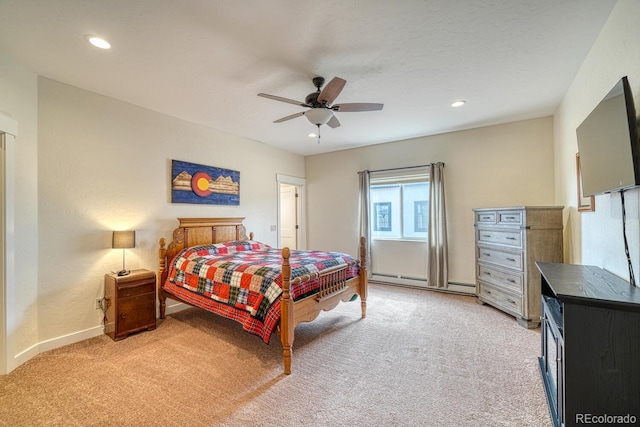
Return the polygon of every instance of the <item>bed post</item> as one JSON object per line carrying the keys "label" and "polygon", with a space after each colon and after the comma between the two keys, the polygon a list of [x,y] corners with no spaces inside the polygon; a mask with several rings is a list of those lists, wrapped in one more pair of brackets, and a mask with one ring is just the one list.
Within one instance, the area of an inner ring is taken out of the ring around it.
{"label": "bed post", "polygon": [[291,267],[289,262],[290,252],[289,248],[286,247],[282,249],[282,284],[283,292],[281,302],[281,315],[280,319],[281,341],[283,348],[284,374],[289,375],[291,372],[292,345],[294,340],[293,304],[290,293],[290,289]]}
{"label": "bed post", "polygon": [[362,318],[366,318],[366,303],[368,288],[368,280],[366,244],[366,238],[363,236],[361,236],[360,241],[360,273],[359,271],[360,279],[360,293]]}
{"label": "bed post", "polygon": [[158,297],[160,305],[160,318],[163,319],[165,318],[166,301],[166,296],[162,288],[162,285],[166,279],[167,272],[166,269],[166,250],[165,246],[166,242],[165,238],[161,238],[159,242],[160,246],[159,251],[159,268],[157,277],[157,281]]}

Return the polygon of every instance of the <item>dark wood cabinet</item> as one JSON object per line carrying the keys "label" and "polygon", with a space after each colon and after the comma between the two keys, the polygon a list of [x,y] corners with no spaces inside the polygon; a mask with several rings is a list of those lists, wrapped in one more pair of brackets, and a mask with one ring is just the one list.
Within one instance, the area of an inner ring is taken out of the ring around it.
{"label": "dark wood cabinet", "polygon": [[541,273],[542,313],[542,350],[539,362],[552,418],[555,426],[635,424],[640,421],[640,289],[597,267],[591,266],[545,263],[537,263]]}
{"label": "dark wood cabinet", "polygon": [[132,270],[129,275],[119,276],[113,273],[105,275],[105,334],[116,340],[126,338],[129,334],[143,330],[151,330],[156,328],[156,277],[154,272],[147,270]]}

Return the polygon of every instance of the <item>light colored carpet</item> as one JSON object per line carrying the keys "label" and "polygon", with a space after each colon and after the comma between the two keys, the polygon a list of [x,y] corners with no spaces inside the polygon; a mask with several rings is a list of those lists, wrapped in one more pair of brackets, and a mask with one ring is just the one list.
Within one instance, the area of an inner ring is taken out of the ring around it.
{"label": "light colored carpet", "polygon": [[368,317],[360,320],[360,302],[343,303],[331,312],[322,313],[314,322],[297,326],[291,376],[283,375],[279,336],[275,335],[269,345],[242,331],[239,324],[196,309],[185,310],[160,322],[156,331],[139,333],[116,343],[104,335],[39,355],[10,374],[0,378],[0,425],[15,426],[275,426],[551,426],[537,361],[540,350],[540,333],[519,327],[514,319],[488,306],[477,305],[472,297],[372,284],[368,304]]}

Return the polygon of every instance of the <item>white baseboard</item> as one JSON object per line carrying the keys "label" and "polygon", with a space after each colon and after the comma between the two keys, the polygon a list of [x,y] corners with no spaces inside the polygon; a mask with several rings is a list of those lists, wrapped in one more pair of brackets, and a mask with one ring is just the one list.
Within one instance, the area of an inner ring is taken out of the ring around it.
{"label": "white baseboard", "polygon": [[449,282],[447,290],[448,290],[452,292],[462,293],[463,294],[476,295],[476,286],[472,284],[460,283],[455,283]]}
{"label": "white baseboard", "polygon": [[[7,361],[7,374],[39,354],[51,350],[98,336],[104,333],[104,329],[103,324],[95,327],[54,338],[37,343],[25,350],[15,355],[13,358],[9,357]],[[190,308],[188,304],[173,302],[167,304],[165,314],[172,314]]]}
{"label": "white baseboard", "polygon": [[7,373],[12,371],[29,360],[41,353],[91,338],[99,336],[103,333],[103,326],[101,325],[95,327],[69,334],[59,337],[40,342],[17,354],[11,359],[8,360]]}
{"label": "white baseboard", "polygon": [[178,312],[182,311],[186,309],[190,308],[192,307],[186,304],[173,301],[170,305],[168,302],[170,300],[167,300],[167,302],[165,310],[165,315],[169,315]]}

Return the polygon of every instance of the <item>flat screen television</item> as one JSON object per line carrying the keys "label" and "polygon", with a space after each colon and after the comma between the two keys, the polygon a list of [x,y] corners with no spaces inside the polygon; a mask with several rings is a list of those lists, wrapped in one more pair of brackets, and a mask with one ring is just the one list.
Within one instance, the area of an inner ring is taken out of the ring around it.
{"label": "flat screen television", "polygon": [[583,196],[587,197],[626,189],[640,185],[640,145],[637,121],[633,98],[627,77],[623,77],[618,82],[579,126],[576,131],[578,143]]}

